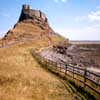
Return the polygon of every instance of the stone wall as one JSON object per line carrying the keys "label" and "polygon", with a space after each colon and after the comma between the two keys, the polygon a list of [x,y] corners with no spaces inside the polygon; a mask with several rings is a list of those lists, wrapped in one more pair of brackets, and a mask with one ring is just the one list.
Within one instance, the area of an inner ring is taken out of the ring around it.
{"label": "stone wall", "polygon": [[42,16],[40,16],[43,20],[47,21],[45,20],[47,19],[45,14],[44,13],[40,11],[40,15]]}
{"label": "stone wall", "polygon": [[26,10],[31,8],[30,7],[29,5],[23,5],[23,9],[25,10],[26,8]]}
{"label": "stone wall", "polygon": [[29,14],[33,16],[37,16],[36,17],[40,18],[40,14],[39,10],[33,10],[31,9]]}
{"label": "stone wall", "polygon": [[46,22],[47,22],[47,18],[45,14],[39,10],[32,9],[31,10],[29,5],[28,5],[23,5],[21,16],[22,17],[24,17],[19,19],[21,19],[21,22],[23,18],[23,20],[26,19],[31,19],[29,18],[34,19],[34,17],[39,18],[43,21]]}

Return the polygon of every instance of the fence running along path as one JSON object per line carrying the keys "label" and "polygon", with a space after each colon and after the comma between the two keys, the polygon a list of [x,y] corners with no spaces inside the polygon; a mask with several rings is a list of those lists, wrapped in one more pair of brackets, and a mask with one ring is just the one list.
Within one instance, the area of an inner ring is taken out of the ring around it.
{"label": "fence running along path", "polygon": [[[82,83],[84,88],[87,86],[88,87],[98,94],[99,94],[100,97],[100,94],[100,74],[97,74],[88,70],[85,68],[80,67],[76,67],[71,65],[62,66],[62,64],[60,64],[51,60],[45,58],[39,55],[39,53],[38,53],[33,50],[32,53],[32,54],[39,62],[43,64],[44,63],[47,65],[45,66],[50,66],[50,65],[54,67],[55,67],[55,69],[62,73],[64,73],[65,76],[69,76],[73,79]],[[97,87],[95,88],[93,87],[90,83],[89,85],[90,82],[94,83]],[[82,78],[77,78],[77,77],[81,77]],[[96,89],[98,86],[99,88],[97,89]]]}

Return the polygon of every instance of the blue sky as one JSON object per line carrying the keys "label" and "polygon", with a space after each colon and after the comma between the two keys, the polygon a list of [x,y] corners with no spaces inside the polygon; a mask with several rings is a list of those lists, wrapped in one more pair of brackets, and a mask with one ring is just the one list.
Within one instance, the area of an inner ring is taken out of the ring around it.
{"label": "blue sky", "polygon": [[0,36],[3,36],[8,30],[12,28],[15,23],[17,22],[21,12],[22,7],[22,3],[23,4],[27,3],[31,5],[31,7],[35,9],[39,9],[43,11],[47,16],[49,20],[49,22],[52,28],[57,32],[64,36],[70,38],[68,39],[77,40],[100,40],[100,0],[1,0],[0,3]]}

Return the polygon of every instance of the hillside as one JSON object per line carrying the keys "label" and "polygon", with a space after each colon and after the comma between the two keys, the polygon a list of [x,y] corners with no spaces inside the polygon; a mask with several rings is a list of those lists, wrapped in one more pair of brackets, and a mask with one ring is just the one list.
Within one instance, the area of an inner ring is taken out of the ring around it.
{"label": "hillside", "polygon": [[[73,99],[71,94],[66,89],[62,82],[60,82],[60,80],[52,74],[43,69],[31,55],[30,52],[31,48],[37,47],[36,48],[44,47],[44,43],[45,45],[47,41],[43,41],[40,46],[36,46],[36,44],[32,43],[32,42],[24,44],[17,45],[9,48],[6,48],[0,49],[0,100],[66,100],[66,97],[68,100],[72,100]],[[41,43],[39,42],[41,41],[37,41],[37,44]]]}
{"label": "hillside", "polygon": [[[64,39],[60,36],[55,34],[53,30],[51,28],[48,23],[48,21],[44,22],[43,19],[39,18],[33,13],[30,13],[34,15],[30,15],[29,11],[28,13],[24,13],[26,17],[23,17],[23,12],[24,8],[23,7],[21,15],[18,22],[17,23],[12,30],[9,30],[5,36],[0,42],[1,43],[0,54],[0,100],[67,100],[65,99],[71,100],[75,99],[73,95],[66,89],[65,85],[61,82],[59,78],[42,68],[32,56],[30,52],[31,52],[32,49],[39,50],[46,48],[49,46],[50,46],[63,40]],[[43,20],[43,24],[42,22]]]}
{"label": "hillside", "polygon": [[58,38],[62,38],[62,37],[56,34],[50,26],[48,20],[48,19],[44,13],[39,10],[35,10],[31,9],[29,5],[23,5],[20,17],[18,21],[11,30],[9,30],[0,42],[1,46],[0,47],[5,46],[7,46],[15,44],[21,42],[25,42],[34,40],[38,40],[47,38],[48,40],[48,45],[53,44],[54,41],[51,39],[54,37]]}
{"label": "hillside", "polygon": [[[76,66],[81,68],[82,67],[90,68],[95,67],[100,68],[99,57],[100,59],[100,48],[98,48],[98,45],[90,45],[92,46],[85,44],[84,46],[82,45],[78,45],[70,43],[68,39],[66,39],[58,34],[54,32],[54,31],[49,24],[48,18],[46,16],[43,12],[39,10],[33,9],[28,5],[24,5],[23,4],[21,13],[17,23],[16,23],[12,29],[8,31],[2,39],[0,39],[0,100],[91,100],[96,100],[95,95],[94,93],[86,90],[84,89],[86,81],[81,88],[80,84],[79,83],[68,78],[68,72],[69,74],[73,75],[73,79],[75,75],[69,70],[65,70],[67,69],[67,65],[71,65]],[[82,75],[86,78],[84,78],[76,77],[82,79],[84,83],[87,76]],[[99,83],[99,79],[95,78],[97,82],[98,83]],[[82,73],[87,73],[86,70]],[[75,72],[73,66],[73,72]],[[57,70],[53,71],[53,68]],[[94,79],[94,77],[91,78]],[[77,71],[80,72],[82,71]]]}

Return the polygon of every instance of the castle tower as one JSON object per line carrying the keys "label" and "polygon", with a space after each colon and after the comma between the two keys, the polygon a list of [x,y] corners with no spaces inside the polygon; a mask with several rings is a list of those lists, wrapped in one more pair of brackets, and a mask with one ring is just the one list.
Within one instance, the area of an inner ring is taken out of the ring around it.
{"label": "castle tower", "polygon": [[24,4],[22,8],[24,12],[25,11],[26,12],[30,10],[30,5],[28,5]]}
{"label": "castle tower", "polygon": [[29,17],[30,9],[30,5],[24,4],[22,7],[22,11],[20,16],[19,21],[22,21],[24,19],[28,19]]}

